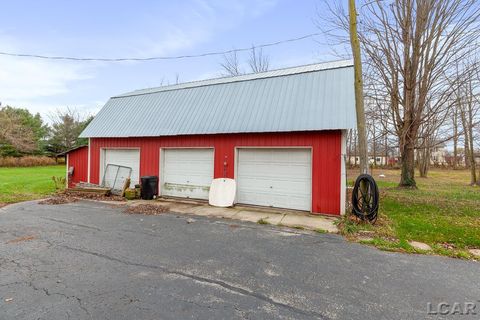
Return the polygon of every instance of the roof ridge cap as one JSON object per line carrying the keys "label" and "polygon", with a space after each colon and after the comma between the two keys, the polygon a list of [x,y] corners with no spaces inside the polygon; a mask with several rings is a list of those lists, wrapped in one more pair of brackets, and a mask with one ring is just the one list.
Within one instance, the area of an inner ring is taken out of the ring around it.
{"label": "roof ridge cap", "polygon": [[[251,73],[234,76],[229,76],[185,82],[177,84],[140,89],[125,93],[113,96],[110,98],[120,98],[143,95],[169,91],[200,87],[209,85],[213,85],[230,83],[263,79],[300,74],[305,73],[322,71],[353,66],[353,61],[350,59],[345,59],[343,60],[339,60],[295,66],[293,67],[280,68],[257,73]],[[299,71],[290,73],[278,74],[276,73],[283,71],[285,72],[294,70],[299,68]],[[319,69],[305,70],[300,70],[303,68],[313,67],[318,65]],[[324,66],[324,69],[319,67]]]}

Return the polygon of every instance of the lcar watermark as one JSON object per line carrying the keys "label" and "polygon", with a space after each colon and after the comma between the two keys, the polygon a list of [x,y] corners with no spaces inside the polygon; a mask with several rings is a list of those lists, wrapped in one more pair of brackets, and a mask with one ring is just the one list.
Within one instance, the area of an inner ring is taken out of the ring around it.
{"label": "lcar watermark", "polygon": [[480,300],[476,301],[460,302],[447,303],[449,302],[441,302],[437,304],[434,304],[430,302],[427,303],[427,311],[428,315],[479,315],[480,313]]}

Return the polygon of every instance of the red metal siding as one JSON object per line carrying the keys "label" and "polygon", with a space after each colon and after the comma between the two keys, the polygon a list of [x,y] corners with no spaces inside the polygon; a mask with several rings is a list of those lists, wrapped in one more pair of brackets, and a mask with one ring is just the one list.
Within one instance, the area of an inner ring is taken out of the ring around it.
{"label": "red metal siding", "polygon": [[68,153],[68,167],[74,167],[74,172],[72,177],[70,177],[68,185],[69,188],[75,186],[75,184],[81,181],[86,182],[88,178],[88,147],[83,147],[72,151]]}
{"label": "red metal siding", "polygon": [[91,174],[90,178],[92,183],[98,183],[99,177],[100,148],[112,148],[131,147],[140,148],[140,175],[159,175],[159,154],[160,148],[177,147],[211,147],[215,149],[214,156],[214,177],[218,178],[224,176],[224,161],[227,161],[226,177],[234,178],[235,147],[311,147],[313,151],[312,167],[312,213],[340,214],[341,150],[341,131],[337,130],[330,131],[283,133],[226,134],[155,137],[139,138],[92,138],[90,147],[91,169]]}

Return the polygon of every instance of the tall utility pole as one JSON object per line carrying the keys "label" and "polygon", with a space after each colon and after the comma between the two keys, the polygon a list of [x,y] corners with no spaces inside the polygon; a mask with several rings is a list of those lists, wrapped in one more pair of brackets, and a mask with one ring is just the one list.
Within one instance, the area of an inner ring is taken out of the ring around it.
{"label": "tall utility pole", "polygon": [[360,47],[357,30],[357,13],[355,4],[355,0],[349,0],[349,21],[350,39],[354,62],[354,81],[355,99],[356,111],[357,127],[358,141],[360,165],[360,170],[362,174],[369,174],[368,155],[366,137],[366,125],[363,94],[363,90],[362,69]]}

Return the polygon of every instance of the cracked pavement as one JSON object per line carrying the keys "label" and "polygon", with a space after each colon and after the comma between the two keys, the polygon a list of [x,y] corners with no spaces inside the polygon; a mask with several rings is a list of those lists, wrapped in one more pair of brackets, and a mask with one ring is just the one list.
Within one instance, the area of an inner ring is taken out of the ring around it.
{"label": "cracked pavement", "polygon": [[299,319],[399,319],[438,318],[427,314],[427,303],[479,302],[480,290],[476,280],[480,270],[479,263],[440,257],[389,253],[345,241],[339,236],[250,223],[176,214],[150,216],[125,214],[122,207],[95,202],[83,201],[64,205],[39,205],[35,202],[20,203],[0,209],[0,319]]}

